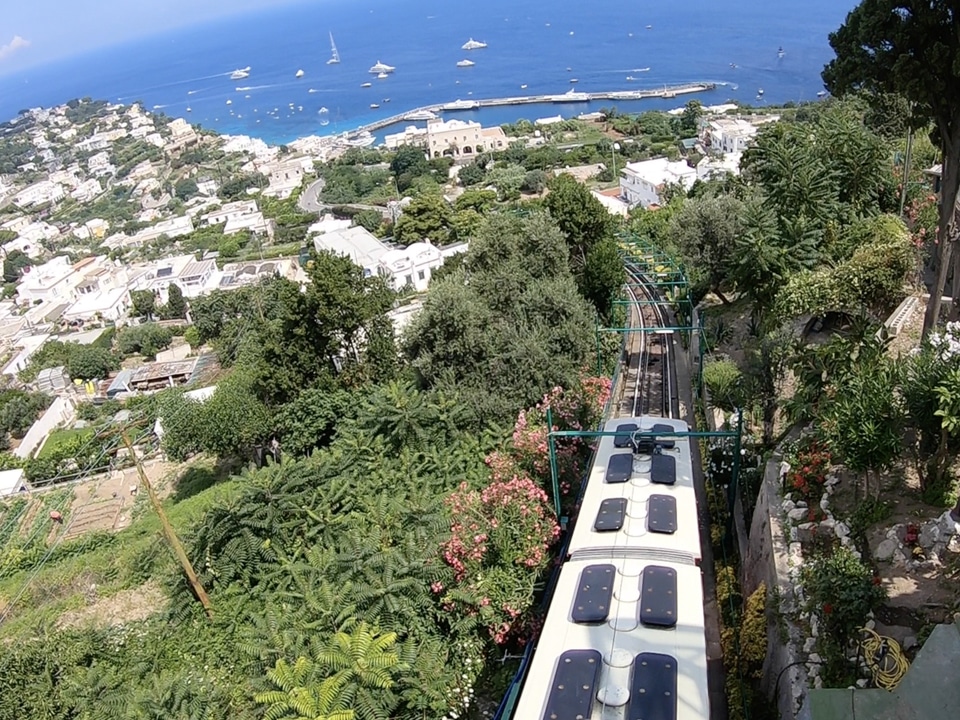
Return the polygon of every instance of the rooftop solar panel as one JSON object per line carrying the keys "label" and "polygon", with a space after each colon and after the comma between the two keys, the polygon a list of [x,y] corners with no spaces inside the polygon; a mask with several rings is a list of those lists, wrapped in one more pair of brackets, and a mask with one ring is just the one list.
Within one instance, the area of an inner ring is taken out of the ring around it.
{"label": "rooftop solar panel", "polygon": [[676,460],[672,455],[654,454],[651,459],[651,479],[652,483],[671,485],[675,484],[676,480]]}
{"label": "rooftop solar panel", "polygon": [[627,498],[607,498],[602,501],[594,525],[594,529],[599,532],[607,532],[620,530],[623,526],[625,513],[627,508]]}
{"label": "rooftop solar panel", "polygon": [[610,609],[616,570],[614,565],[610,564],[588,565],[581,573],[572,613],[572,620],[576,623],[601,623],[607,619]]}
{"label": "rooftop solar panel", "polygon": [[617,425],[616,430],[617,435],[614,438],[614,448],[627,448],[632,447],[632,434],[638,429],[638,425],[634,423],[626,423],[624,424]]}
{"label": "rooftop solar panel", "polygon": [[674,534],[677,529],[677,504],[674,496],[655,494],[649,497],[648,506],[647,527],[651,532],[667,534]]}
{"label": "rooftop solar panel", "polygon": [[595,650],[569,650],[560,655],[551,685],[543,720],[583,720],[590,717],[597,682],[602,658],[601,653]]}
{"label": "rooftop solar panel", "polygon": [[677,660],[671,656],[658,653],[641,653],[635,658],[630,699],[626,714],[626,720],[677,720]]}
{"label": "rooftop solar panel", "polygon": [[629,481],[632,474],[633,460],[633,456],[631,453],[611,455],[608,460],[605,478],[605,482],[610,483],[620,483]]}
{"label": "rooftop solar panel", "polygon": [[650,565],[643,569],[641,585],[640,620],[643,625],[668,628],[676,627],[677,617],[677,575],[675,570],[669,567]]}

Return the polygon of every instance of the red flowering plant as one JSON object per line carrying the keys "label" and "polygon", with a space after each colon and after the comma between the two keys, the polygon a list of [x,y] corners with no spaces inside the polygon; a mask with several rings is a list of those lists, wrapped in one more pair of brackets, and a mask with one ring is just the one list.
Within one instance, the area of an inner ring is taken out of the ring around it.
{"label": "red flowering plant", "polygon": [[451,537],[441,545],[442,557],[453,573],[448,586],[440,580],[431,586],[446,611],[479,619],[496,643],[504,644],[519,627],[523,616],[532,606],[534,584],[550,560],[549,549],[559,536],[559,527],[554,519],[547,495],[530,477],[516,475],[507,480],[495,480],[482,491],[471,490],[465,483],[446,500],[452,518]]}
{"label": "red flowering plant", "polygon": [[[474,618],[485,628],[495,643],[502,645],[513,639],[524,641],[536,619],[531,614],[535,584],[551,559],[549,550],[561,534],[550,497],[545,490],[551,479],[548,442],[547,409],[551,414],[554,430],[588,430],[597,426],[610,393],[610,380],[583,375],[576,387],[568,390],[555,386],[536,406],[518,414],[510,448],[489,454],[485,461],[490,470],[490,483],[480,491],[463,484],[446,500],[451,522],[449,538],[441,546],[441,557],[451,574],[431,585],[444,610],[464,618]],[[566,496],[576,492],[591,446],[582,438],[558,438],[556,448],[561,493]]]}
{"label": "red flowering plant", "polygon": [[[576,387],[566,390],[558,386],[547,392],[536,406],[519,414],[512,437],[515,462],[519,469],[538,479],[547,487],[551,477],[547,421],[548,409],[551,416],[554,431],[588,431],[597,427],[610,394],[611,383],[608,378],[587,376],[583,374]],[[593,443],[589,438],[575,437],[557,437],[554,444],[561,495],[576,495]]]}
{"label": "red flowering plant", "polygon": [[798,449],[795,456],[790,461],[791,468],[786,477],[786,491],[793,493],[795,497],[807,501],[808,505],[813,505],[819,503],[824,491],[827,474],[832,460],[829,451],[817,441],[808,441]]}

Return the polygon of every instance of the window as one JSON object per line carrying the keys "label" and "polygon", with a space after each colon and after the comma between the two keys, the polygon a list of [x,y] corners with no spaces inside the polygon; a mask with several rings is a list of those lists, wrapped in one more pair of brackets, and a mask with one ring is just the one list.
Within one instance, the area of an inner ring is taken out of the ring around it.
{"label": "window", "polygon": [[419,272],[418,270],[418,279],[421,280],[421,281],[425,279],[425,272],[424,270],[420,270]]}

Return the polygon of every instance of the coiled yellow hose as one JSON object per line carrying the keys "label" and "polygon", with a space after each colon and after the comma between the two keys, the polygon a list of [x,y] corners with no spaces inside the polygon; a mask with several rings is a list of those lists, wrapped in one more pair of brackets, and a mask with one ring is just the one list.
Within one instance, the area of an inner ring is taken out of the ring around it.
{"label": "coiled yellow hose", "polygon": [[860,628],[861,635],[860,646],[866,664],[872,675],[873,681],[876,687],[888,690],[893,690],[903,678],[909,666],[907,661],[899,644],[891,638],[883,636],[868,628]]}

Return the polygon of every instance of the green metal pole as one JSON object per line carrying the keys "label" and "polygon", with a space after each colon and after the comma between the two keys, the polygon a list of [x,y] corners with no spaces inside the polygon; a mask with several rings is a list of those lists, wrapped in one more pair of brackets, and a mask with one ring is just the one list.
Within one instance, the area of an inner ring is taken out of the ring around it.
{"label": "green metal pole", "polygon": [[738,408],[737,432],[734,441],[734,453],[731,482],[730,484],[728,502],[731,513],[731,519],[734,509],[734,505],[736,490],[738,486],[741,462],[742,433],[743,427],[743,414],[742,409]]}
{"label": "green metal pole", "polygon": [[595,320],[595,335],[596,345],[597,367],[597,373],[598,377],[603,375],[602,361],[601,356],[600,324],[599,317]]}
{"label": "green metal pole", "polygon": [[548,438],[549,456],[555,513],[559,523],[561,515],[558,469],[556,454],[555,438],[553,434],[552,409],[548,406],[546,416],[548,428]]}

